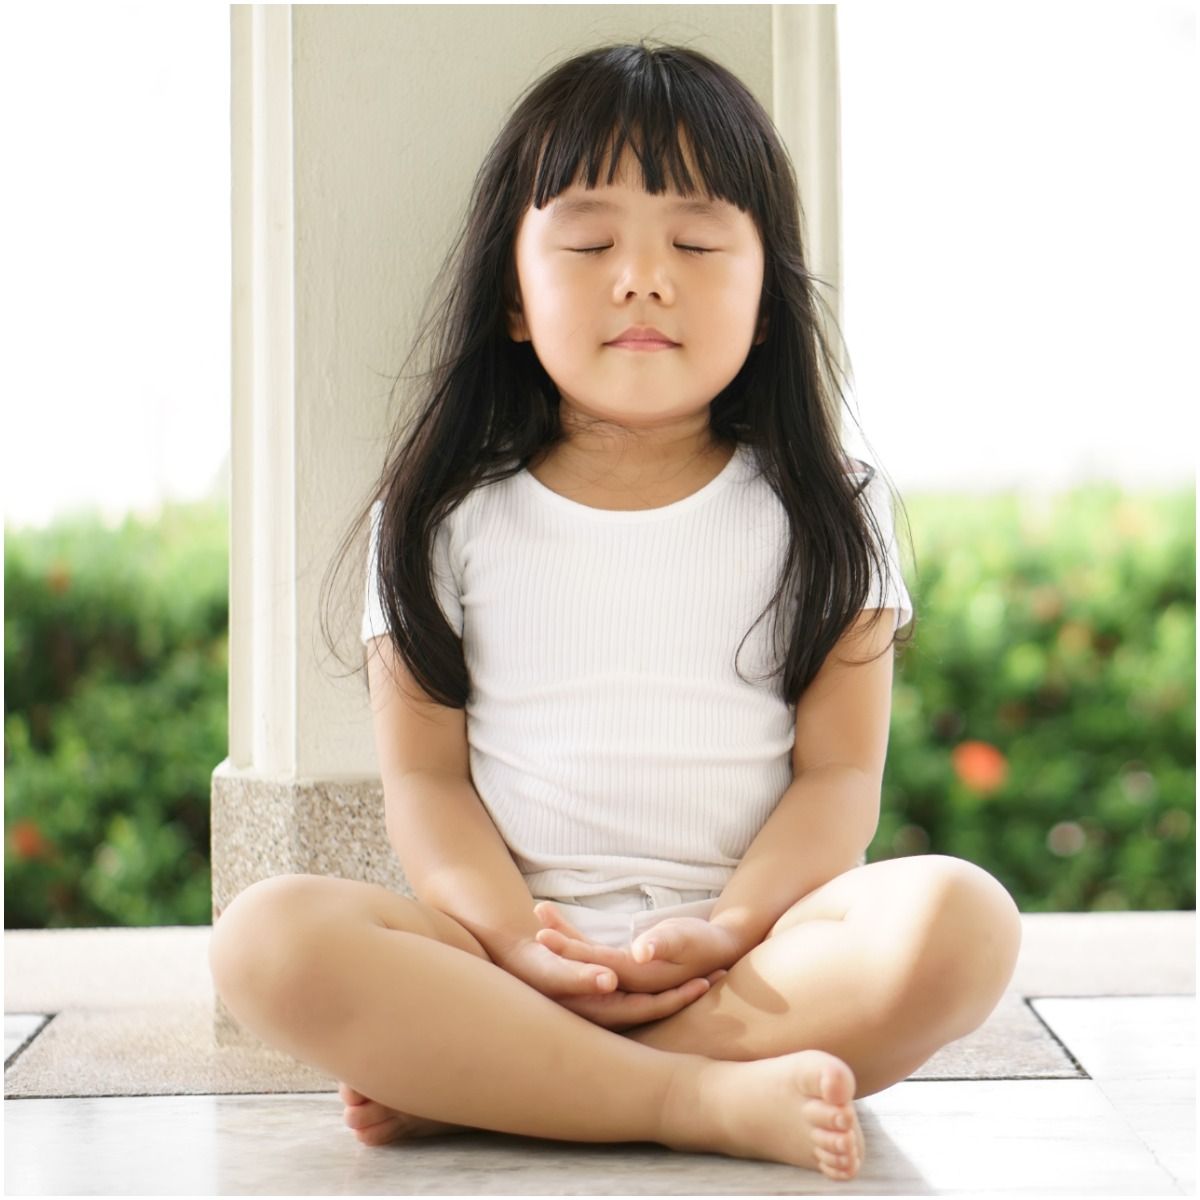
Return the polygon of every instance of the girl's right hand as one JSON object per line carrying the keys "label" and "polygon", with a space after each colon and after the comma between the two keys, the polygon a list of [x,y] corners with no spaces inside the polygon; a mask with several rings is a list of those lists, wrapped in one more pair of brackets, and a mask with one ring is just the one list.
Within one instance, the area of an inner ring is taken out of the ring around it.
{"label": "girl's right hand", "polygon": [[[597,965],[568,960],[533,939],[521,939],[495,960],[499,966],[570,1010],[603,1027],[617,1032],[672,1015],[700,997],[726,972],[719,970],[658,993],[629,992],[618,989],[615,972]],[[608,983],[600,982],[607,975]]]}

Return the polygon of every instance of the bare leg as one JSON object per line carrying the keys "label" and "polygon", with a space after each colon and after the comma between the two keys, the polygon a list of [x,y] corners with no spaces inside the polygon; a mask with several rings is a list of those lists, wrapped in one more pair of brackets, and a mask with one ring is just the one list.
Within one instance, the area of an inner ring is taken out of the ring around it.
{"label": "bare leg", "polygon": [[626,1037],[658,1049],[740,1060],[777,1056],[802,1047],[824,1049],[848,1063],[857,1078],[856,1097],[863,1098],[906,1078],[939,1048],[979,1027],[996,1006],[1015,969],[1021,938],[1020,912],[1000,882],[972,864],[938,854],[878,862],[846,871],[793,905],[759,945],[746,954],[710,991],[674,1015],[627,1031]]}
{"label": "bare leg", "polygon": [[[712,1151],[821,1169],[832,1178],[850,1178],[858,1166],[857,1150],[847,1156],[844,1170],[818,1158],[817,1149],[853,1119],[854,1078],[849,1068],[832,1054],[812,1049],[755,1062],[727,1062],[640,1045],[576,1015],[485,959],[436,938],[425,907],[369,885],[313,876],[270,879],[245,891],[227,908],[214,931],[209,958],[218,989],[235,1018],[262,1039],[389,1107],[426,1118],[515,1134],[587,1142],[654,1141],[682,1150]],[[377,904],[381,892],[390,906],[381,919],[364,900],[369,891]]]}

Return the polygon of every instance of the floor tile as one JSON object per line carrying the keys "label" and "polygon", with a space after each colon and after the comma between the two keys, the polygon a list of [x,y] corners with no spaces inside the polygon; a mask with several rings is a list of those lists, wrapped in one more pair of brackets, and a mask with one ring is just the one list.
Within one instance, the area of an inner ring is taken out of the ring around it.
{"label": "floor tile", "polygon": [[1031,1000],[1033,1008],[1074,1057],[1121,1116],[1186,1192],[1194,1193],[1196,1184],[1196,997],[1186,996],[1043,998]]}
{"label": "floor tile", "polygon": [[[580,1144],[489,1134],[457,1135],[374,1148],[362,1146],[346,1128],[335,1096],[297,1095],[9,1100],[5,1103],[8,1194],[411,1194],[829,1195],[832,1187],[815,1171],[722,1156],[681,1154],[653,1144]],[[956,1191],[979,1195],[1179,1195],[1180,1190],[1096,1086],[1088,1080],[905,1082],[859,1102],[868,1158],[850,1193],[857,1195],[927,1195]]]}

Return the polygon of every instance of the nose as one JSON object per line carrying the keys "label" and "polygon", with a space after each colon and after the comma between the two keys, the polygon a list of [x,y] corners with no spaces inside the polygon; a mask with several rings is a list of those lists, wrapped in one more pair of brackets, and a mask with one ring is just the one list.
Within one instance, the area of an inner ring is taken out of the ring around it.
{"label": "nose", "polygon": [[621,257],[614,286],[614,299],[620,302],[641,296],[652,296],[665,303],[673,302],[674,286],[669,274],[666,253],[654,250],[640,250],[631,248]]}

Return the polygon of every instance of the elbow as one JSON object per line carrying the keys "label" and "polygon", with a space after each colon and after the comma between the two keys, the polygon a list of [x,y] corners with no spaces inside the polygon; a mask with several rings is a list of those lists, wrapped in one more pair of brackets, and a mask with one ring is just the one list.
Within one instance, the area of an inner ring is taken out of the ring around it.
{"label": "elbow", "polygon": [[881,781],[864,773],[864,778],[861,793],[861,824],[859,828],[858,840],[861,845],[861,858],[865,862],[866,852],[878,833],[881,819]]}
{"label": "elbow", "polygon": [[867,852],[877,836],[880,823],[878,809],[874,817],[868,824],[864,833],[860,838],[861,849],[859,862],[865,864],[867,857]]}

